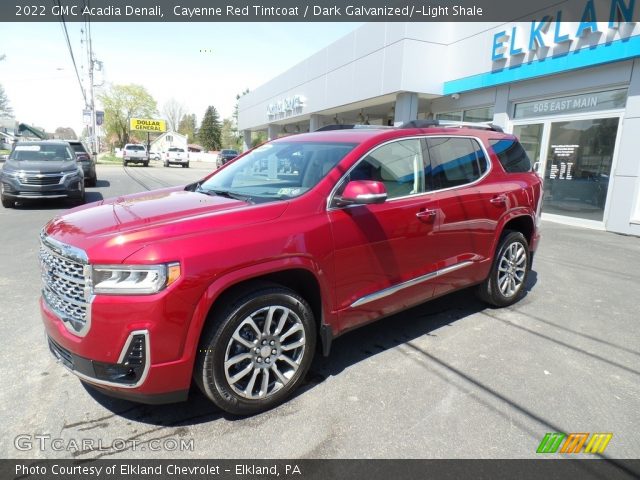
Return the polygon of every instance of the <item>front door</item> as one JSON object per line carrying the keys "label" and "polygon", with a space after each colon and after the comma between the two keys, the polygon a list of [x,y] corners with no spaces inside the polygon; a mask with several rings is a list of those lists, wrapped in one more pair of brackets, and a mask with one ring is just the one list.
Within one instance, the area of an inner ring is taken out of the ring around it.
{"label": "front door", "polygon": [[438,254],[432,241],[437,205],[430,194],[425,192],[425,166],[423,158],[423,142],[416,138],[390,142],[375,149],[359,162],[349,173],[336,193],[338,196],[348,180],[373,180],[383,182],[387,190],[388,198],[384,204],[354,206],[340,208],[332,206],[328,212],[333,237],[336,275],[335,293],[337,308],[340,312],[341,328],[348,329],[383,315],[391,314],[408,306],[428,299],[432,295],[433,287],[426,277],[435,270]]}

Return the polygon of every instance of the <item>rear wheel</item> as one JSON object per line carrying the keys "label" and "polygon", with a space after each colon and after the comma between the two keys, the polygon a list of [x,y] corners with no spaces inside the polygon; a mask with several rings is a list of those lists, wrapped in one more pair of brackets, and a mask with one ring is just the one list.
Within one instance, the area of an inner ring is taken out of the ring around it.
{"label": "rear wheel", "polygon": [[501,307],[510,305],[518,301],[524,295],[526,282],[530,267],[530,256],[528,242],[521,232],[513,231],[505,231],[500,240],[489,276],[478,288],[477,292],[480,299],[494,306]]}
{"label": "rear wheel", "polygon": [[125,168],[128,164],[128,162],[127,161],[123,161],[123,165]]}
{"label": "rear wheel", "polygon": [[302,382],[314,355],[316,339],[316,332],[313,314],[307,302],[293,291],[280,287],[263,287],[225,302],[228,306],[214,315],[202,336],[194,374],[196,382],[205,395],[222,409],[230,413],[244,415],[257,413],[273,407],[285,400]]}
{"label": "rear wheel", "polygon": [[150,166],[149,165],[149,163],[150,162],[147,161],[143,162],[143,166],[146,167]]}
{"label": "rear wheel", "polygon": [[92,175],[94,176],[89,177],[86,181],[86,185],[90,187],[96,187],[97,183],[97,174]]}

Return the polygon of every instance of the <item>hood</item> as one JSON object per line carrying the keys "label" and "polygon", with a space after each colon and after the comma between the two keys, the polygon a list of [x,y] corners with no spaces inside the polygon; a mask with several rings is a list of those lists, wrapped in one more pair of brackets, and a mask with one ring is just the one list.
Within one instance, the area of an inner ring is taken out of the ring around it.
{"label": "hood", "polygon": [[[64,243],[81,248],[86,251],[92,261],[120,261],[139,249],[151,243],[204,232],[221,231],[246,225],[269,221],[281,215],[287,207],[288,202],[278,202],[254,205],[243,201],[187,191],[180,188],[171,188],[130,195],[86,205],[69,211],[65,214],[55,218],[45,227],[45,233]],[[109,259],[102,258],[108,249]]]}
{"label": "hood", "polygon": [[5,164],[2,170],[6,171],[32,173],[56,173],[67,172],[77,170],[77,162],[73,160],[65,161],[40,161],[20,160],[8,159]]}

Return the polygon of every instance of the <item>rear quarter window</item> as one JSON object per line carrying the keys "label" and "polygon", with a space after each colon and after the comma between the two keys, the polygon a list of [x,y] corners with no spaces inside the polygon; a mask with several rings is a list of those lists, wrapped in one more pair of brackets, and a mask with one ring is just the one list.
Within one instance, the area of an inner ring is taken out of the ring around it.
{"label": "rear quarter window", "polygon": [[517,140],[507,138],[503,139],[492,139],[488,141],[498,158],[502,166],[507,173],[519,173],[528,172],[532,170],[531,162],[525,150]]}

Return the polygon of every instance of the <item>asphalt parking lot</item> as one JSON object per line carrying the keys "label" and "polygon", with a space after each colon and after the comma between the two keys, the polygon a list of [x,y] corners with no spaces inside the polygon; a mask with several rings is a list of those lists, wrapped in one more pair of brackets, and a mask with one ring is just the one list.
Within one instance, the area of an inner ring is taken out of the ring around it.
{"label": "asphalt parking lot", "polygon": [[[194,389],[187,403],[163,406],[149,406],[111,399],[83,386],[76,377],[55,362],[45,344],[37,302],[39,294],[38,233],[46,221],[66,208],[63,203],[26,205],[15,209],[0,209],[0,330],[3,352],[0,374],[4,380],[0,395],[1,426],[0,455],[5,458],[301,458],[532,458],[546,432],[610,432],[614,434],[603,456],[611,458],[637,458],[640,454],[640,329],[638,325],[638,299],[640,280],[640,239],[544,222],[542,243],[536,255],[526,297],[512,308],[491,309],[477,301],[470,291],[458,292],[347,334],[334,342],[331,358],[316,358],[304,387],[289,402],[269,412],[249,418],[237,418],[219,412]],[[194,164],[189,168],[99,166],[99,186],[87,190],[88,201],[197,180],[213,167],[207,164]],[[173,448],[179,438],[192,447],[184,451]],[[45,440],[43,447],[35,435],[57,440],[55,448]]]}

